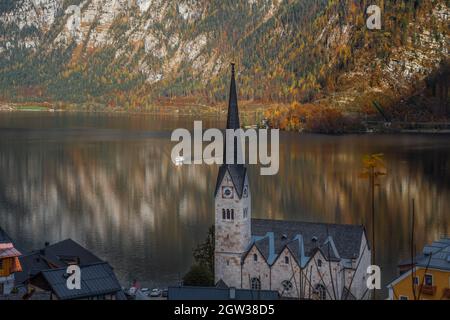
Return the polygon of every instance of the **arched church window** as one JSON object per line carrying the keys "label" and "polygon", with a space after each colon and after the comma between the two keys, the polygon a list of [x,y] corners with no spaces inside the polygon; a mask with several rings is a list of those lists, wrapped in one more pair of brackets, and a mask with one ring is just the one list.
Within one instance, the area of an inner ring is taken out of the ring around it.
{"label": "arched church window", "polygon": [[288,280],[284,280],[283,282],[282,280],[282,284],[281,282],[284,291],[290,291],[293,287],[292,282]]}
{"label": "arched church window", "polygon": [[226,210],[224,209],[222,209],[222,217],[224,221],[226,218]]}
{"label": "arched church window", "polygon": [[255,262],[258,261],[258,257],[257,254],[254,254],[253,257],[253,259]]}
{"label": "arched church window", "polygon": [[318,295],[319,300],[326,300],[326,289],[322,284],[318,284],[316,288]]}
{"label": "arched church window", "polygon": [[261,290],[261,283],[259,278],[258,278],[255,277],[251,279],[251,289],[254,290]]}
{"label": "arched church window", "polygon": [[234,209],[231,209],[231,220],[234,220]]}
{"label": "arched church window", "polygon": [[230,209],[228,209],[226,210],[227,216],[228,221],[230,218]]}
{"label": "arched church window", "polygon": [[289,256],[285,256],[285,263],[288,264],[289,264]]}

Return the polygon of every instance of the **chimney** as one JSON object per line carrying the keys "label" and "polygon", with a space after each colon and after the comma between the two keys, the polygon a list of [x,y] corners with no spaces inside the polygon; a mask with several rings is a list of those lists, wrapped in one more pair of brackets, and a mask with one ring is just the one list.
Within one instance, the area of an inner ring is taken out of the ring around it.
{"label": "chimney", "polygon": [[230,287],[229,290],[229,299],[231,300],[235,300],[236,298],[236,288],[232,287]]}

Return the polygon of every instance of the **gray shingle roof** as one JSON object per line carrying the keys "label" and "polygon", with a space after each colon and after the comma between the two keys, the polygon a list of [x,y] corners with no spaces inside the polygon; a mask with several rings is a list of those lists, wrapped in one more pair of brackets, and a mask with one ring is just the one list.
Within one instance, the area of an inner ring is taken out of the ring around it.
{"label": "gray shingle roof", "polygon": [[71,259],[75,258],[79,260],[79,265],[84,265],[102,262],[104,261],[96,256],[91,252],[71,239],[67,239],[48,246],[41,250],[41,254],[50,262],[57,266],[68,266],[64,259]]}
{"label": "gray shingle roof", "polygon": [[[319,248],[327,259],[328,257],[328,250],[330,259],[337,259],[339,258],[352,259],[358,258],[360,249],[362,237],[365,232],[364,227],[360,225],[353,225],[333,224],[278,220],[252,219],[252,235],[256,245],[263,255],[267,258],[272,250],[274,251],[275,255],[279,255],[283,249],[287,246],[299,261],[301,258],[301,243],[303,243],[304,253],[305,256],[310,256]],[[272,237],[269,233],[273,233],[273,249],[271,247],[270,241],[266,238]],[[334,243],[335,251],[330,240]]]}
{"label": "gray shingle roof", "polygon": [[42,275],[57,297],[62,300],[75,299],[79,299],[103,295],[110,294],[115,294],[123,290],[122,289],[115,275],[111,266],[108,263],[104,262],[103,263],[93,264],[94,265],[81,266],[81,290],[68,290],[67,285],[66,268],[55,269],[42,271]]}
{"label": "gray shingle roof", "polygon": [[434,242],[430,245],[425,246],[422,254],[417,257],[416,256],[417,266],[427,268],[425,267],[433,268],[450,271],[450,238],[444,238]]}
{"label": "gray shingle roof", "polygon": [[68,239],[48,246],[40,250],[33,251],[29,254],[24,255],[19,258],[23,271],[15,274],[16,281],[17,285],[23,283],[43,270],[51,269],[53,267],[66,267],[68,264],[66,259],[73,259],[78,261],[80,265],[86,265],[104,262],[102,260],[76,242],[70,239]]}
{"label": "gray shingle roof", "polygon": [[255,241],[255,245],[258,250],[263,256],[266,260],[267,261],[269,261],[270,255],[271,237],[269,236],[267,236]]}

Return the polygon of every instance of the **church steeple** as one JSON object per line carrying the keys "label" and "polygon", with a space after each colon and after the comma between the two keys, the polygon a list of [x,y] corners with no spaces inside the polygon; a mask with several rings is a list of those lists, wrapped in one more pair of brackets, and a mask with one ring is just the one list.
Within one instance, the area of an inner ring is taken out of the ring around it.
{"label": "church steeple", "polygon": [[[238,105],[237,98],[237,92],[235,76],[235,64],[231,62],[231,77],[229,98],[227,120],[226,129],[231,129],[235,130],[240,129],[240,125]],[[234,151],[234,163],[229,166],[242,167],[244,166],[238,163],[238,148],[239,142],[235,140],[233,143]],[[226,143],[224,143],[223,163],[226,164],[227,152]]]}
{"label": "church steeple", "polygon": [[[246,167],[242,164],[238,164],[238,148],[240,148],[240,143],[237,139],[233,142],[234,152],[234,164],[227,164],[226,160],[227,158],[227,142],[224,143],[223,163],[220,168],[216,184],[215,195],[217,194],[219,187],[227,171],[231,176],[237,194],[241,199],[243,192],[244,182],[246,175]],[[240,129],[239,112],[238,108],[236,83],[235,76],[235,64],[231,63],[231,78],[229,98],[226,130],[227,129],[235,130]]]}
{"label": "church steeple", "polygon": [[[251,197],[247,170],[244,164],[237,164],[237,151],[241,146],[239,137],[230,144],[229,149],[234,149],[234,162],[229,164],[226,163],[227,151],[233,151],[226,148],[227,142],[224,143],[224,161],[219,169],[214,196],[215,196],[215,282],[222,280],[230,287],[242,288],[242,272],[241,259],[244,253],[247,249],[251,240]],[[235,130],[240,129],[239,114],[237,98],[237,92],[235,76],[235,65],[231,63],[231,79],[228,106],[228,111],[226,129]]]}
{"label": "church steeple", "polygon": [[227,124],[226,128],[229,129],[235,129],[235,130],[240,128],[239,114],[238,110],[237,95],[236,89],[235,72],[235,64],[231,62],[231,82],[230,87],[229,102],[227,120]]}

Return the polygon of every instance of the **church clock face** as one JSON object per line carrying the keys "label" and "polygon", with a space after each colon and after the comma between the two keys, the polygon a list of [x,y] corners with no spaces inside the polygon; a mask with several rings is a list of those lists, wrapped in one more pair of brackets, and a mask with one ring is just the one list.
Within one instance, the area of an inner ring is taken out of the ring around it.
{"label": "church clock face", "polygon": [[222,189],[222,198],[227,199],[232,199],[234,194],[233,189],[233,187],[225,186],[223,186]]}

